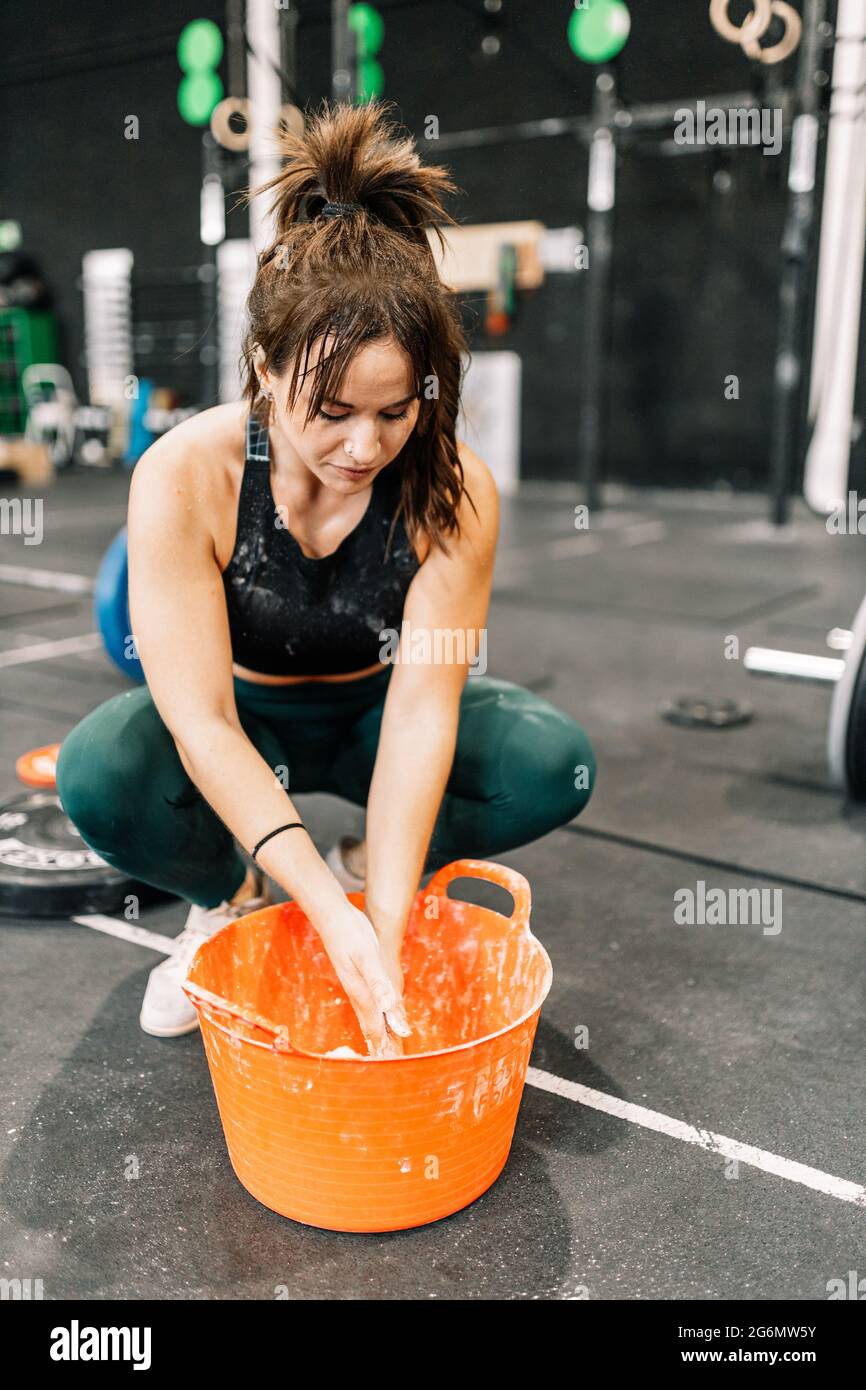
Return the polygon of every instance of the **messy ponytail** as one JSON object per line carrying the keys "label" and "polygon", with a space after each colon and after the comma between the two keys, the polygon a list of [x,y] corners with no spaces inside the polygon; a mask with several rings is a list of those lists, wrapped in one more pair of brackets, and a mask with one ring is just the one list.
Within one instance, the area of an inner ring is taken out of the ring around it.
{"label": "messy ponytail", "polygon": [[[458,191],[443,166],[423,166],[410,138],[399,138],[384,114],[392,104],[373,101],[361,106],[323,104],[301,136],[283,127],[278,138],[285,166],[277,176],[256,190],[246,190],[246,200],[272,190],[277,239],[259,256],[259,268],[247,301],[248,326],[242,356],[243,395],[252,413],[265,416],[265,403],[254,361],[257,344],[263,349],[266,369],[279,375],[290,361],[289,404],[294,409],[303,373],[314,373],[305,424],[310,421],[326,399],[337,399],[347,367],[360,347],[389,336],[408,354],[420,408],[415,428],[394,463],[401,475],[401,500],[393,524],[402,510],[410,540],[420,531],[447,553],[445,535],[459,529],[457,511],[466,488],[455,437],[463,356],[468,350],[455,294],[442,283],[425,229],[432,228],[444,246],[440,223],[458,224],[443,208],[443,195]],[[313,345],[327,335],[331,341],[329,354],[317,366],[309,367]],[[328,202],[361,205],[339,216],[321,215]]]}

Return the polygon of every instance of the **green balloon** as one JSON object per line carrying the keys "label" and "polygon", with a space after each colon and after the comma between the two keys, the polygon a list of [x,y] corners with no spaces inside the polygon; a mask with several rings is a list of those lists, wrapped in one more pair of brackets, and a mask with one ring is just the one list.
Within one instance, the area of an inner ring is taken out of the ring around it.
{"label": "green balloon", "polygon": [[179,112],[185,121],[194,126],[206,126],[215,107],[224,95],[223,84],[218,74],[211,72],[195,72],[185,76],[179,86],[177,100]]}
{"label": "green balloon", "polygon": [[382,95],[385,83],[383,69],[377,60],[373,58],[363,58],[358,61],[357,68],[357,89],[356,104],[363,104],[371,99]]}
{"label": "green balloon", "polygon": [[576,56],[584,62],[595,64],[607,62],[620,52],[628,39],[630,28],[630,14],[623,0],[590,0],[588,7],[575,9],[570,18],[567,33],[569,45]]}
{"label": "green balloon", "polygon": [[365,3],[356,3],[349,6],[347,13],[347,21],[349,28],[355,33],[358,58],[371,58],[380,50],[384,36],[384,22],[380,13],[372,5]]}
{"label": "green balloon", "polygon": [[177,55],[180,66],[187,73],[206,71],[216,67],[222,58],[223,50],[223,38],[220,30],[215,23],[207,19],[199,19],[186,24],[179,37],[177,47]]}

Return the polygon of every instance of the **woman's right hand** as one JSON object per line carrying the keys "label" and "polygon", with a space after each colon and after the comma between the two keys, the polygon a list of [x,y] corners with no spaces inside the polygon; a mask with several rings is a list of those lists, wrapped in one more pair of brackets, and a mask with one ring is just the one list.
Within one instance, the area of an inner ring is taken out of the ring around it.
{"label": "woman's right hand", "polygon": [[[402,1047],[398,1039],[411,1034],[402,999],[391,980],[383,958],[379,939],[369,917],[346,898],[342,907],[330,915],[327,924],[321,927],[314,923],[337,975],[355,1011],[372,1056],[402,1056]],[[389,1027],[398,1037],[392,1037]]]}

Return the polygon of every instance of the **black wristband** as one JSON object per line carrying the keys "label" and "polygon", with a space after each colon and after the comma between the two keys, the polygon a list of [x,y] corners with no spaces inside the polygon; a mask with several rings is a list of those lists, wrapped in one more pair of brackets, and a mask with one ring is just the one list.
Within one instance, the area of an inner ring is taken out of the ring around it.
{"label": "black wristband", "polygon": [[251,856],[253,862],[257,862],[256,856],[263,845],[273,837],[285,830],[293,828],[307,828],[301,821],[281,826],[271,831],[267,834],[257,843],[252,851]]}

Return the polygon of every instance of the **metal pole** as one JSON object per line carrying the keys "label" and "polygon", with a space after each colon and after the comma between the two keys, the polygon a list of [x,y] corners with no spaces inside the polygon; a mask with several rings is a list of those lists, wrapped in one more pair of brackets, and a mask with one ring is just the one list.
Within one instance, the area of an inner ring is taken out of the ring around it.
{"label": "metal pole", "polygon": [[283,75],[282,86],[282,98],[284,102],[292,103],[296,100],[297,82],[297,32],[300,15],[295,0],[288,0],[287,7],[279,10],[280,40],[280,67]]}
{"label": "metal pole", "polygon": [[614,72],[606,66],[596,76],[592,112],[593,131],[589,151],[587,239],[588,256],[584,343],[578,433],[578,466],[587,505],[591,511],[601,507],[599,480],[608,442],[608,392],[610,349],[610,308],[614,228],[616,141],[613,129],[613,119],[616,97]]}
{"label": "metal pole", "polygon": [[227,95],[242,99],[246,94],[245,69],[245,44],[243,28],[243,0],[226,0],[226,47],[228,88]]}
{"label": "metal pole", "polygon": [[[202,317],[202,332],[199,350],[200,374],[202,404],[206,409],[220,402],[220,358],[217,255],[218,242],[202,240],[199,271]],[[207,129],[202,136],[202,196],[206,198],[209,181],[213,181],[219,198],[223,199],[221,148]],[[218,226],[214,234],[219,235]],[[224,214],[224,206],[220,210]]]}
{"label": "metal pole", "polygon": [[[441,134],[435,140],[425,141],[419,134],[418,143],[428,143],[438,151],[499,145],[555,137],[574,136],[587,141],[592,137],[594,125],[591,115],[570,117],[550,117],[504,125],[469,129]],[[674,102],[637,103],[628,107],[628,132],[666,131],[677,123],[683,110],[694,110],[697,98],[684,98]],[[752,91],[738,90],[703,98],[706,106],[723,109],[743,108],[749,110],[759,106],[759,100]]]}
{"label": "metal pole", "polygon": [[829,513],[847,493],[858,361],[866,224],[866,0],[839,0],[832,60],[832,82],[825,163],[813,334],[809,420],[812,427],[804,467],[804,494],[808,505],[821,514]]}
{"label": "metal pole", "polygon": [[350,0],[332,0],[331,12],[332,26],[332,99],[335,104],[346,103],[350,104],[354,103],[356,91],[355,72],[355,48],[354,35],[348,24],[348,12]]}
{"label": "metal pole", "polygon": [[[279,75],[280,39],[278,12],[271,0],[247,0],[247,34],[250,48],[247,59],[247,79],[252,119],[249,150],[249,183],[254,189],[279,174],[280,160],[275,132],[280,118],[281,94],[281,79]],[[275,229],[266,209],[272,194],[266,198],[253,198],[249,204],[250,236],[255,252],[259,253],[273,242]]]}
{"label": "metal pole", "polygon": [[781,245],[782,268],[780,284],[777,342],[774,370],[770,457],[770,477],[771,521],[776,525],[786,524],[797,436],[797,420],[803,371],[803,314],[812,248],[820,91],[814,79],[822,61],[819,28],[825,13],[825,0],[803,0],[803,31],[796,82],[796,115],[792,132],[788,179],[789,193],[786,220]]}

